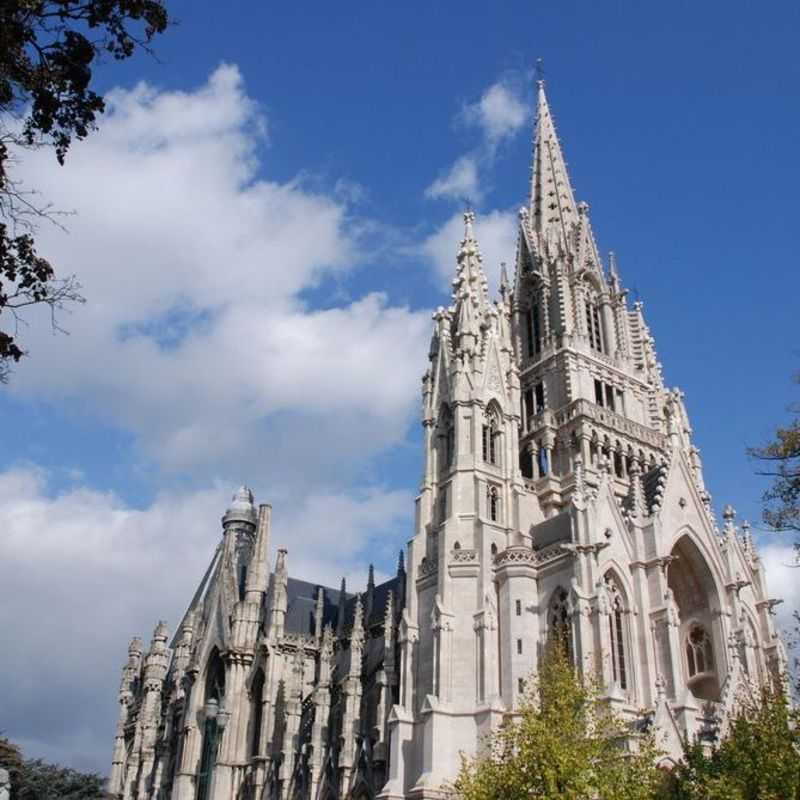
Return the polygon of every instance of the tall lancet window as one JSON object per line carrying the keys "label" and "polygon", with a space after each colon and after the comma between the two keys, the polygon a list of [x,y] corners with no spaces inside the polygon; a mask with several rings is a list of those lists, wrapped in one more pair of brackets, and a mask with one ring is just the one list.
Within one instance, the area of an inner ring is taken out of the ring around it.
{"label": "tall lancet window", "polygon": [[599,302],[596,295],[590,294],[586,299],[585,307],[587,332],[590,344],[593,349],[599,352],[604,352],[604,344],[602,332],[601,315]]}
{"label": "tall lancet window", "polygon": [[536,357],[542,351],[542,330],[541,307],[540,299],[538,295],[534,294],[531,299],[531,307],[526,317],[527,331],[528,356],[531,358]]}
{"label": "tall lancet window", "polygon": [[218,651],[214,649],[209,659],[206,670],[203,739],[201,754],[200,768],[197,777],[197,800],[208,800],[210,793],[211,782],[216,759],[220,733],[218,725],[218,715],[224,704],[225,690],[225,667]]}
{"label": "tall lancet window", "polygon": [[554,591],[551,599],[548,614],[548,642],[560,648],[564,655],[572,662],[574,658],[572,636],[572,624],[569,610],[568,593],[564,588],[560,587]]}
{"label": "tall lancet window", "polygon": [[251,689],[251,703],[252,707],[251,716],[251,741],[250,754],[252,758],[260,754],[260,745],[263,716],[263,695],[265,680],[264,670],[259,667],[253,679]]}
{"label": "tall lancet window", "polygon": [[452,415],[448,405],[442,405],[440,412],[438,424],[438,433],[440,445],[440,469],[444,470],[452,466],[455,455],[455,429]]}
{"label": "tall lancet window", "polygon": [[498,415],[496,409],[492,408],[487,412],[485,424],[483,426],[482,446],[483,454],[483,460],[487,463],[495,465],[499,464],[500,434],[500,427]]}
{"label": "tall lancet window", "polygon": [[610,573],[605,576],[606,585],[610,601],[609,625],[612,673],[612,678],[616,686],[623,690],[628,689],[628,667],[626,657],[625,609],[623,599],[618,586]]}

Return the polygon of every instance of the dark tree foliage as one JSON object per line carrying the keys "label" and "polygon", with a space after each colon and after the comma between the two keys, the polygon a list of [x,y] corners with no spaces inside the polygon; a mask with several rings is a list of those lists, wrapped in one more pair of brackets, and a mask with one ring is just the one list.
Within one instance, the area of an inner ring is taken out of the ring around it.
{"label": "dark tree foliage", "polygon": [[104,787],[104,780],[100,775],[93,773],[85,773],[69,768],[47,763],[39,759],[25,761],[18,747],[4,738],[0,738],[0,767],[9,770],[11,782],[11,800],[94,800],[108,797]]}
{"label": "dark tree foliage", "polygon": [[[764,463],[766,467],[758,473],[771,477],[773,482],[763,497],[765,506],[763,516],[765,523],[776,531],[789,531],[800,532],[800,403],[794,403],[789,406],[788,410],[793,416],[788,425],[779,427],[776,431],[774,439],[763,447],[750,449],[750,454]],[[800,384],[800,372],[794,378],[795,382]]]}
{"label": "dark tree foliage", "polygon": [[674,770],[671,787],[664,800],[798,800],[800,796],[800,735],[798,713],[789,703],[782,686],[765,686],[741,704],[732,721],[727,736],[710,749],[699,743],[687,744],[682,762]]}
{"label": "dark tree foliage", "polygon": [[81,301],[80,286],[73,276],[58,280],[52,264],[37,254],[34,237],[37,219],[52,217],[50,209],[36,202],[35,193],[22,186],[14,177],[12,168],[24,149],[51,147],[59,164],[63,164],[72,140],[86,138],[105,109],[103,99],[92,88],[93,69],[105,58],[124,60],[140,49],[148,50],[154,37],[165,30],[169,21],[163,0],[0,0],[0,381],[7,378],[9,365],[25,355],[17,339],[20,309],[37,304],[48,304],[56,328],[55,312],[69,302]]}

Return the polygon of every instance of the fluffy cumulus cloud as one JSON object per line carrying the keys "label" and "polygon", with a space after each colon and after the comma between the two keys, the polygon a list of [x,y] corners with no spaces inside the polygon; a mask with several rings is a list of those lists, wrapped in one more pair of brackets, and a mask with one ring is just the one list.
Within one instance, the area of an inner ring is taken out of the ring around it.
{"label": "fluffy cumulus cloud", "polygon": [[515,135],[529,123],[530,109],[516,80],[510,75],[488,88],[477,102],[465,106],[460,114],[465,123],[478,126],[482,131],[486,141],[490,147],[495,147],[504,139]]}
{"label": "fluffy cumulus cloud", "polygon": [[[501,264],[506,263],[509,275],[513,275],[514,262],[516,249],[517,221],[514,211],[494,210],[488,213],[478,214],[474,226],[491,292],[495,292],[499,284]],[[457,250],[464,233],[463,214],[457,213],[448,219],[445,223],[426,239],[422,246],[423,254],[433,265],[443,284],[452,280],[455,274]]]}
{"label": "fluffy cumulus cloud", "polygon": [[[355,418],[363,417],[370,435],[360,441],[365,457],[404,436],[430,322],[425,314],[390,305],[386,297],[376,293],[324,311],[307,307],[300,293],[360,264],[358,224],[351,224],[346,193],[313,191],[300,178],[281,183],[268,180],[269,158],[263,159],[266,122],[246,93],[237,68],[223,65],[195,92],[160,92],[146,85],[112,92],[100,132],[74,146],[64,169],[53,169],[51,153],[34,153],[24,165],[24,177],[58,208],[77,212],[68,220],[69,234],[51,226],[40,231],[41,249],[65,272],[76,272],[89,302],[63,321],[71,336],[51,338],[46,320],[38,320],[24,334],[31,355],[13,377],[14,392],[86,406],[133,432],[148,455],[167,467],[189,468],[238,460],[241,445],[267,435],[269,416],[289,411],[331,436],[330,448],[352,435]],[[326,425],[327,417],[342,410],[343,425]]]}
{"label": "fluffy cumulus cloud", "polygon": [[460,157],[427,187],[425,194],[431,198],[444,198],[460,202],[468,201],[479,205],[486,192],[481,180],[491,167],[502,142],[515,136],[529,124],[531,113],[523,76],[509,72],[485,91],[477,101],[464,105],[456,118],[456,124],[478,130],[481,139],[470,152]]}
{"label": "fluffy cumulus cloud", "polygon": [[[108,765],[116,708],[116,689],[129,638],[137,633],[147,640],[157,619],[166,619],[174,629],[205,570],[220,537],[219,519],[225,508],[226,491],[217,485],[203,490],[163,493],[147,509],[134,509],[113,494],[78,488],[54,495],[48,491],[48,474],[34,468],[17,468],[0,473],[0,575],[4,599],[0,607],[0,628],[3,632],[3,681],[0,687],[3,729],[30,753],[82,767],[105,771]],[[298,506],[275,506],[273,545],[288,544],[290,574],[309,576],[337,587],[342,574],[363,584],[363,569],[354,566],[366,560],[366,551],[391,563],[397,553],[389,553],[384,539],[374,539],[375,530],[394,530],[393,542],[402,541],[412,510],[412,498],[404,492],[375,489],[348,493],[312,493]]]}
{"label": "fluffy cumulus cloud", "polygon": [[465,156],[458,159],[447,172],[435,180],[425,191],[426,196],[433,198],[439,198],[444,197],[465,202],[479,203],[482,197],[479,187],[478,168],[477,161],[474,156]]}

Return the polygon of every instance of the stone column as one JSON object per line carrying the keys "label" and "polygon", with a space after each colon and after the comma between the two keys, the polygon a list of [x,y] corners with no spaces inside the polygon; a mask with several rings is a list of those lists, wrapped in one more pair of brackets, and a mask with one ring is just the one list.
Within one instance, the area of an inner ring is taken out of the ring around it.
{"label": "stone column", "polygon": [[601,300],[601,311],[603,330],[603,341],[605,352],[611,356],[615,356],[617,349],[617,340],[615,328],[614,318],[609,299],[606,293]]}

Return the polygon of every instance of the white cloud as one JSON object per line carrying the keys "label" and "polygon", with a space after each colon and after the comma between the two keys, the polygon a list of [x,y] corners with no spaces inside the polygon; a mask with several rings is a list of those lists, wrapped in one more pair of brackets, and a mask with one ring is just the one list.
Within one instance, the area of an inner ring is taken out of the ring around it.
{"label": "white cloud", "polygon": [[530,108],[515,82],[506,78],[490,86],[476,103],[465,105],[460,115],[466,123],[476,125],[481,128],[485,138],[490,147],[496,147],[502,139],[514,136],[530,121]]}
{"label": "white cloud", "polygon": [[525,94],[522,76],[508,72],[503,78],[490,86],[476,102],[464,106],[456,118],[457,123],[480,130],[481,140],[477,146],[454,162],[450,168],[434,181],[425,191],[426,196],[432,198],[444,198],[462,202],[466,200],[479,204],[487,192],[482,182],[483,175],[493,164],[499,147],[503,141],[513,137],[526,126],[531,118],[529,102]]}
{"label": "white cloud", "polygon": [[758,550],[765,571],[768,591],[770,597],[782,599],[783,603],[776,608],[776,620],[781,629],[787,632],[795,630],[797,624],[793,616],[800,610],[800,570],[795,549],[789,541],[769,539],[761,542]]}
{"label": "white cloud", "polygon": [[403,437],[416,400],[417,374],[423,364],[429,329],[429,314],[391,305],[385,296],[373,294],[324,311],[309,309],[298,296],[326,276],[344,273],[359,264],[358,220],[352,225],[341,182],[327,194],[312,190],[301,177],[281,184],[261,177],[276,155],[273,149],[261,165],[266,122],[246,93],[236,66],[217,68],[206,85],[192,92],[162,92],[146,85],[111,92],[100,131],[71,149],[65,168],[54,168],[49,152],[33,153],[24,166],[25,178],[59,208],[76,210],[67,235],[55,228],[42,228],[39,248],[56,263],[61,274],[77,273],[88,301],[62,322],[72,335],[52,337],[43,314],[23,335],[32,356],[21,363],[12,381],[12,391],[58,402],[69,401],[130,430],[149,457],[170,468],[220,470],[227,464],[262,458],[270,419],[282,412],[282,429],[292,428],[292,417],[302,417],[303,434],[310,421],[330,437],[316,448],[335,452],[360,431],[358,453],[364,458]]}
{"label": "white cloud", "polygon": [[[490,290],[493,294],[499,285],[500,265],[505,262],[510,276],[512,276],[516,249],[517,225],[516,214],[512,211],[492,210],[494,211],[477,215],[474,228],[482,256],[484,270],[489,281]],[[422,246],[423,255],[432,263],[443,282],[449,283],[455,275],[456,260],[459,244],[464,234],[463,214],[457,213],[452,216],[436,231],[425,240]]]}
{"label": "white cloud", "polygon": [[463,156],[452,165],[448,172],[436,179],[425,191],[426,196],[433,198],[439,198],[444,197],[462,202],[468,201],[479,204],[482,196],[479,188],[478,167],[474,156]]}
{"label": "white cloud", "polygon": [[[3,632],[3,680],[0,685],[3,731],[24,746],[30,755],[42,755],[59,762],[105,771],[108,767],[116,712],[116,689],[129,638],[139,633],[147,641],[157,619],[166,618],[173,632],[209,561],[220,536],[219,518],[225,510],[228,490],[215,485],[201,490],[160,494],[148,508],[134,509],[114,495],[80,487],[52,496],[47,491],[48,474],[35,468],[19,468],[0,473],[0,583],[4,589],[0,613],[0,628]],[[348,575],[350,586],[363,585],[364,569],[353,566],[372,557],[391,568],[397,553],[388,542],[401,543],[413,512],[412,496],[405,492],[374,489],[343,494],[312,493],[298,506],[278,501],[275,506],[272,546],[289,545],[289,574],[338,586],[341,574]]]}

